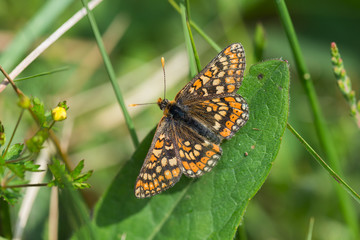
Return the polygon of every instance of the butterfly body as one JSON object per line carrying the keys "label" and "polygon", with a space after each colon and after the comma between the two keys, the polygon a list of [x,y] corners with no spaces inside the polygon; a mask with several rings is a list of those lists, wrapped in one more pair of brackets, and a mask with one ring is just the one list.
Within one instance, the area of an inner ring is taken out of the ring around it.
{"label": "butterfly body", "polygon": [[206,138],[210,141],[219,144],[220,140],[214,132],[213,132],[203,124],[198,121],[189,114],[188,111],[187,107],[176,102],[165,99],[164,100],[160,98],[158,101],[158,106],[159,104],[160,109],[164,111],[164,116],[165,116],[170,119],[167,121],[174,121],[179,123],[174,123],[180,126],[184,124],[188,126],[193,129],[196,133]]}
{"label": "butterfly body", "polygon": [[217,163],[222,153],[220,143],[225,139],[229,139],[245,124],[249,116],[247,102],[236,92],[241,84],[245,67],[245,55],[243,47],[239,42],[229,46],[222,51],[196,76],[179,92],[173,101],[159,98],[158,105],[164,114],[158,125],[150,148],[136,182],[135,189],[135,197],[140,198],[153,196],[173,186],[180,178],[183,173],[189,177],[198,177],[211,170]]}

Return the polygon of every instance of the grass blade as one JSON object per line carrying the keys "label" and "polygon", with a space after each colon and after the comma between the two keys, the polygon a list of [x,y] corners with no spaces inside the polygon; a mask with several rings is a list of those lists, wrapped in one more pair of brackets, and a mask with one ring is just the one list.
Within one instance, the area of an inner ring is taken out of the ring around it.
{"label": "grass blade", "polygon": [[100,34],[94,17],[92,13],[89,9],[87,5],[87,0],[82,0],[82,2],[87,11],[88,15],[88,18],[98,44],[100,52],[103,58],[105,66],[109,76],[110,81],[112,85],[116,97],[122,111],[129,131],[135,148],[139,146],[139,141],[136,134],[134,125],[128,112],[122,95],[116,79],[115,73],[113,68],[109,57],[106,51]]}

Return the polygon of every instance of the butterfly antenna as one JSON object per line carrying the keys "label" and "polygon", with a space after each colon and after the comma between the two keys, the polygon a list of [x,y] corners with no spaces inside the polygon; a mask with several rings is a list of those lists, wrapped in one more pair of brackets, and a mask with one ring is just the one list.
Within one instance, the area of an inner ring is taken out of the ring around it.
{"label": "butterfly antenna", "polygon": [[130,104],[127,106],[132,107],[144,105],[157,104],[156,102],[152,103],[146,103],[134,104]]}
{"label": "butterfly antenna", "polygon": [[161,57],[161,62],[163,71],[164,85],[164,99],[166,99],[166,81],[165,66],[165,62],[164,57]]}

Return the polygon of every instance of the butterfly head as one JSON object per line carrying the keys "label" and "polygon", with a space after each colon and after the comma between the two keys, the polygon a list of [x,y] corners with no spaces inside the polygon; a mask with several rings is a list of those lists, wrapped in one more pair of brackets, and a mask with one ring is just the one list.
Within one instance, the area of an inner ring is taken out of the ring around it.
{"label": "butterfly head", "polygon": [[164,110],[166,107],[167,106],[169,105],[169,101],[170,100],[166,99],[159,98],[157,102],[157,103],[161,110]]}

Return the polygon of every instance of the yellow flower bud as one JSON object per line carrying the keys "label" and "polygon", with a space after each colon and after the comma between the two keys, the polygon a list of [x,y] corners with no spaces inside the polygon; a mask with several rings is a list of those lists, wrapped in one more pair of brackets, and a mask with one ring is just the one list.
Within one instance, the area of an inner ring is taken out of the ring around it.
{"label": "yellow flower bud", "polygon": [[20,95],[19,98],[18,105],[22,108],[26,109],[30,107],[31,100],[25,95]]}
{"label": "yellow flower bud", "polygon": [[54,121],[61,121],[66,119],[67,117],[66,109],[62,107],[57,107],[52,110],[52,116]]}

